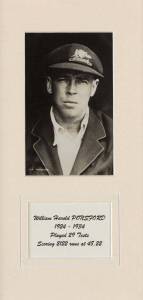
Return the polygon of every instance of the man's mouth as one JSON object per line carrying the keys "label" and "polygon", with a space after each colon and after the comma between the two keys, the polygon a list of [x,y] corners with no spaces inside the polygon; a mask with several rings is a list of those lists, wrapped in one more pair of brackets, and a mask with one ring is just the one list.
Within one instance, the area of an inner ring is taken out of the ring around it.
{"label": "man's mouth", "polygon": [[64,107],[68,109],[72,109],[75,108],[78,103],[74,101],[64,101]]}
{"label": "man's mouth", "polygon": [[77,102],[75,101],[70,101],[66,100],[65,102],[64,100],[64,103],[69,104],[77,104]]}

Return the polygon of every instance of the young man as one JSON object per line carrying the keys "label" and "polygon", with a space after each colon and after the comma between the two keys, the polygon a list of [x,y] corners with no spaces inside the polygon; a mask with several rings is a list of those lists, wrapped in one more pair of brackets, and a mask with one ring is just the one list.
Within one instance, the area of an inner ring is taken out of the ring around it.
{"label": "young man", "polygon": [[102,64],[99,58],[92,50],[85,46],[80,44],[68,44],[58,48],[49,53],[45,60],[45,65],[47,81],[47,91],[52,97],[52,106],[49,113],[45,114],[42,119],[37,122],[32,130],[30,139],[30,145],[28,145],[27,158],[27,165],[26,174],[31,175],[108,175],[113,174],[112,139],[112,121],[108,116],[100,112],[95,115],[88,105],[90,98],[94,96],[99,83],[100,78],[104,77]]}

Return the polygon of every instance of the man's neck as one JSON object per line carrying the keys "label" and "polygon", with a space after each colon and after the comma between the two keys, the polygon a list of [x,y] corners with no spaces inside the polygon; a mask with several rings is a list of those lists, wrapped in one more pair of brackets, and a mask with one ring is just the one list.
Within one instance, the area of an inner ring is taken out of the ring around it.
{"label": "man's neck", "polygon": [[54,107],[53,109],[54,115],[56,120],[58,124],[62,126],[64,128],[73,136],[77,135],[78,131],[79,132],[82,120],[83,120],[85,113],[83,115],[80,119],[72,118],[69,119],[69,117],[66,121],[65,117],[63,121],[63,119],[59,114],[57,110]]}

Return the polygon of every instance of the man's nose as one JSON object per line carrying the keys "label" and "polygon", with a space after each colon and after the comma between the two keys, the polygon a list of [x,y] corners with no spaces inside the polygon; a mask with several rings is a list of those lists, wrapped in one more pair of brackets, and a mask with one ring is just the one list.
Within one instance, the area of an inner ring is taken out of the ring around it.
{"label": "man's nose", "polygon": [[71,94],[76,94],[77,92],[77,88],[76,83],[74,79],[70,79],[72,80],[69,80],[67,87],[67,92]]}

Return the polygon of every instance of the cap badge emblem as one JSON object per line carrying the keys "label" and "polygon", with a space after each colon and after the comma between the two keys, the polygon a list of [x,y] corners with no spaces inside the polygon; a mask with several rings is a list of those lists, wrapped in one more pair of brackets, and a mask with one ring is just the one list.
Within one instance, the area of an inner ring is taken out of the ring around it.
{"label": "cap badge emblem", "polygon": [[92,62],[91,64],[90,59],[92,59],[92,57],[85,51],[81,49],[76,49],[74,54],[69,58],[69,61],[81,62],[85,63],[90,66],[92,66]]}

